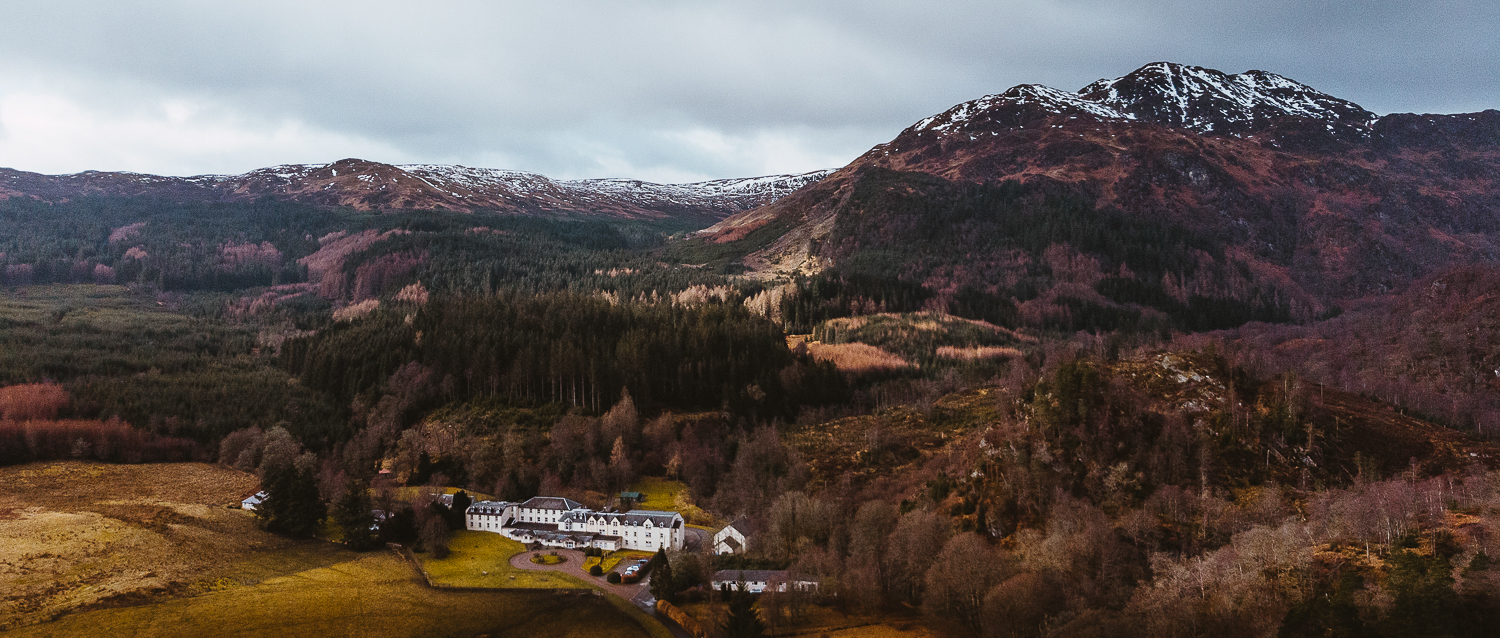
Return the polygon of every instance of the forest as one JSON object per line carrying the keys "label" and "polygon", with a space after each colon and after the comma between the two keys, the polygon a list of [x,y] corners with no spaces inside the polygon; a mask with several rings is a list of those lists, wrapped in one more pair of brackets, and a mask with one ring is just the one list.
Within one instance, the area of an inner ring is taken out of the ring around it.
{"label": "forest", "polygon": [[[304,537],[331,523],[359,548],[397,539],[437,553],[461,518],[428,501],[400,502],[376,483],[449,487],[510,500],[557,494],[597,507],[644,476],[682,482],[692,502],[724,520],[746,515],[762,532],[746,557],[673,554],[658,596],[688,602],[718,595],[701,587],[715,568],[781,568],[822,583],[817,594],[765,594],[757,605],[772,628],[793,622],[807,606],[921,619],[937,634],[960,636],[1479,636],[1499,622],[1500,450],[1489,439],[1500,429],[1494,267],[1456,267],[1402,291],[1313,317],[1242,273],[1243,266],[1186,228],[1140,222],[1059,194],[1002,184],[959,189],[904,174],[850,195],[865,212],[834,236],[838,267],[778,282],[743,277],[730,253],[682,237],[672,222],[616,222],[432,212],[372,214],[272,202],[199,204],[85,198],[65,204],[0,201],[0,259],[6,270],[0,309],[0,464],[69,458],[125,463],[204,460],[256,473],[278,504],[262,513],[267,530]],[[1218,296],[1193,295],[1183,281],[1239,282]],[[964,269],[963,256],[979,249],[1016,259]],[[372,508],[396,515],[373,536]],[[936,218],[962,240],[910,220]]]}

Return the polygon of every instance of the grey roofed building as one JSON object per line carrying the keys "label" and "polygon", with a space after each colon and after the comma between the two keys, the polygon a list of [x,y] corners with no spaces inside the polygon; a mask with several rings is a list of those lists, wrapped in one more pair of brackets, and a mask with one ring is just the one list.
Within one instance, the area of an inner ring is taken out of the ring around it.
{"label": "grey roofed building", "polygon": [[810,591],[818,589],[818,582],[813,580],[799,579],[794,581],[787,570],[720,570],[713,575],[710,585],[715,589],[738,588],[742,583],[746,591],[757,594],[768,590],[780,592],[786,592],[789,588],[802,591]]}
{"label": "grey roofed building", "polygon": [[591,513],[587,516],[595,517],[611,524],[617,522],[621,525],[630,525],[634,526],[643,525],[649,520],[654,527],[671,527],[679,515],[675,512],[643,510],[633,510],[628,512],[620,513],[613,512]]}
{"label": "grey roofed building", "polygon": [[574,547],[596,547],[609,550],[625,549],[651,551],[664,548],[681,549],[686,539],[686,521],[679,512],[640,510],[624,512],[592,510],[575,501],[560,497],[535,497],[523,503],[484,501],[473,502],[465,512],[465,529],[498,533],[523,542],[539,542],[551,546]]}
{"label": "grey roofed building", "polygon": [[742,554],[747,551],[757,532],[757,527],[748,517],[740,516],[714,534],[712,549],[715,554]]}
{"label": "grey roofed building", "polygon": [[478,501],[473,503],[467,511],[474,514],[497,515],[503,514],[505,510],[516,505],[515,503],[502,501]]}
{"label": "grey roofed building", "polygon": [[585,508],[582,504],[563,497],[546,497],[538,496],[530,499],[518,505],[519,507],[527,509],[550,510],[569,511]]}

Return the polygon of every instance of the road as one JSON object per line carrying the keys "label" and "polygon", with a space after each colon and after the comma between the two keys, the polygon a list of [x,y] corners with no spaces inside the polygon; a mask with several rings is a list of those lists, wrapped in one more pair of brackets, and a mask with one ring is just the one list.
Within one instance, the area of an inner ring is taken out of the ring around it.
{"label": "road", "polygon": [[684,550],[690,552],[696,553],[710,542],[710,534],[705,530],[691,527],[687,527],[684,539]]}

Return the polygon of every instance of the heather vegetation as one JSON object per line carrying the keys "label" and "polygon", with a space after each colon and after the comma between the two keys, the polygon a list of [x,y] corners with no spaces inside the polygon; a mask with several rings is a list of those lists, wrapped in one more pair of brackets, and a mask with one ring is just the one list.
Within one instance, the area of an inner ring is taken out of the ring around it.
{"label": "heather vegetation", "polygon": [[[782,295],[780,312],[793,332],[805,332],[826,319],[862,314],[938,310],[1007,327],[1025,327],[1062,333],[1093,329],[1130,332],[1201,331],[1234,327],[1252,321],[1277,322],[1312,318],[1317,308],[1252,273],[1248,260],[1224,250],[1223,238],[1209,236],[1164,219],[1136,216],[1091,204],[1091,194],[1044,181],[960,184],[924,174],[869,168],[856,177],[853,191],[839,203],[839,219],[819,255],[835,264],[831,270],[795,281],[795,290]],[[762,247],[748,238],[720,245],[722,250],[738,245],[742,254]],[[1283,266],[1288,254],[1260,256]]]}
{"label": "heather vegetation", "polygon": [[[59,458],[134,463],[198,459],[253,473],[271,498],[256,514],[262,528],[287,536],[334,538],[359,551],[398,541],[455,579],[481,559],[461,514],[471,499],[558,495],[602,508],[621,491],[671,485],[670,505],[706,522],[746,516],[761,531],[746,557],[677,553],[659,558],[653,589],[660,598],[731,603],[736,626],[793,627],[813,604],[863,615],[920,614],[936,632],[957,635],[1472,635],[1496,619],[1493,531],[1500,506],[1495,447],[1456,428],[1493,434],[1495,358],[1488,269],[1459,270],[1424,281],[1401,297],[1355,305],[1323,321],[1246,274],[1242,263],[1190,230],[1094,208],[1067,194],[1011,184],[963,187],[909,175],[879,174],[855,189],[860,209],[832,239],[836,268],[775,283],[738,278],[727,251],[664,237],[679,230],[663,222],[608,222],[436,213],[373,215],[265,203],[150,206],[133,200],[82,200],[69,204],[5,203],[0,220],[21,227],[43,212],[101,218],[100,223],[48,226],[4,247],[9,289],[0,309],[0,465]],[[819,590],[723,600],[703,588],[713,570],[777,568],[820,583]]]}

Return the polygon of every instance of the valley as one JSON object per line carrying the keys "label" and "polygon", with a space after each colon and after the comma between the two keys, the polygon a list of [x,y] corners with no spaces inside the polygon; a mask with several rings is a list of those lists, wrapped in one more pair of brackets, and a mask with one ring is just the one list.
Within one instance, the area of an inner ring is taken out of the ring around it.
{"label": "valley", "polygon": [[[1072,92],[1025,84],[922,119],[838,170],[670,185],[624,180],[558,180],[516,171],[355,161],[271,167],[234,176],[0,173],[0,601],[0,625],[19,635],[72,635],[103,629],[149,635],[328,633],[336,635],[660,635],[677,621],[592,592],[635,561],[651,560],[647,591],[720,634],[760,627],[772,635],[1163,636],[1482,635],[1500,619],[1500,447],[1500,255],[1500,114],[1382,115],[1273,73],[1155,63]],[[577,557],[599,574],[515,567],[522,541],[470,527],[465,510],[476,500],[517,504],[540,495],[586,508],[680,512],[697,549]],[[710,586],[733,570],[816,584],[748,598]],[[259,489],[267,492],[254,514],[236,505]]]}

